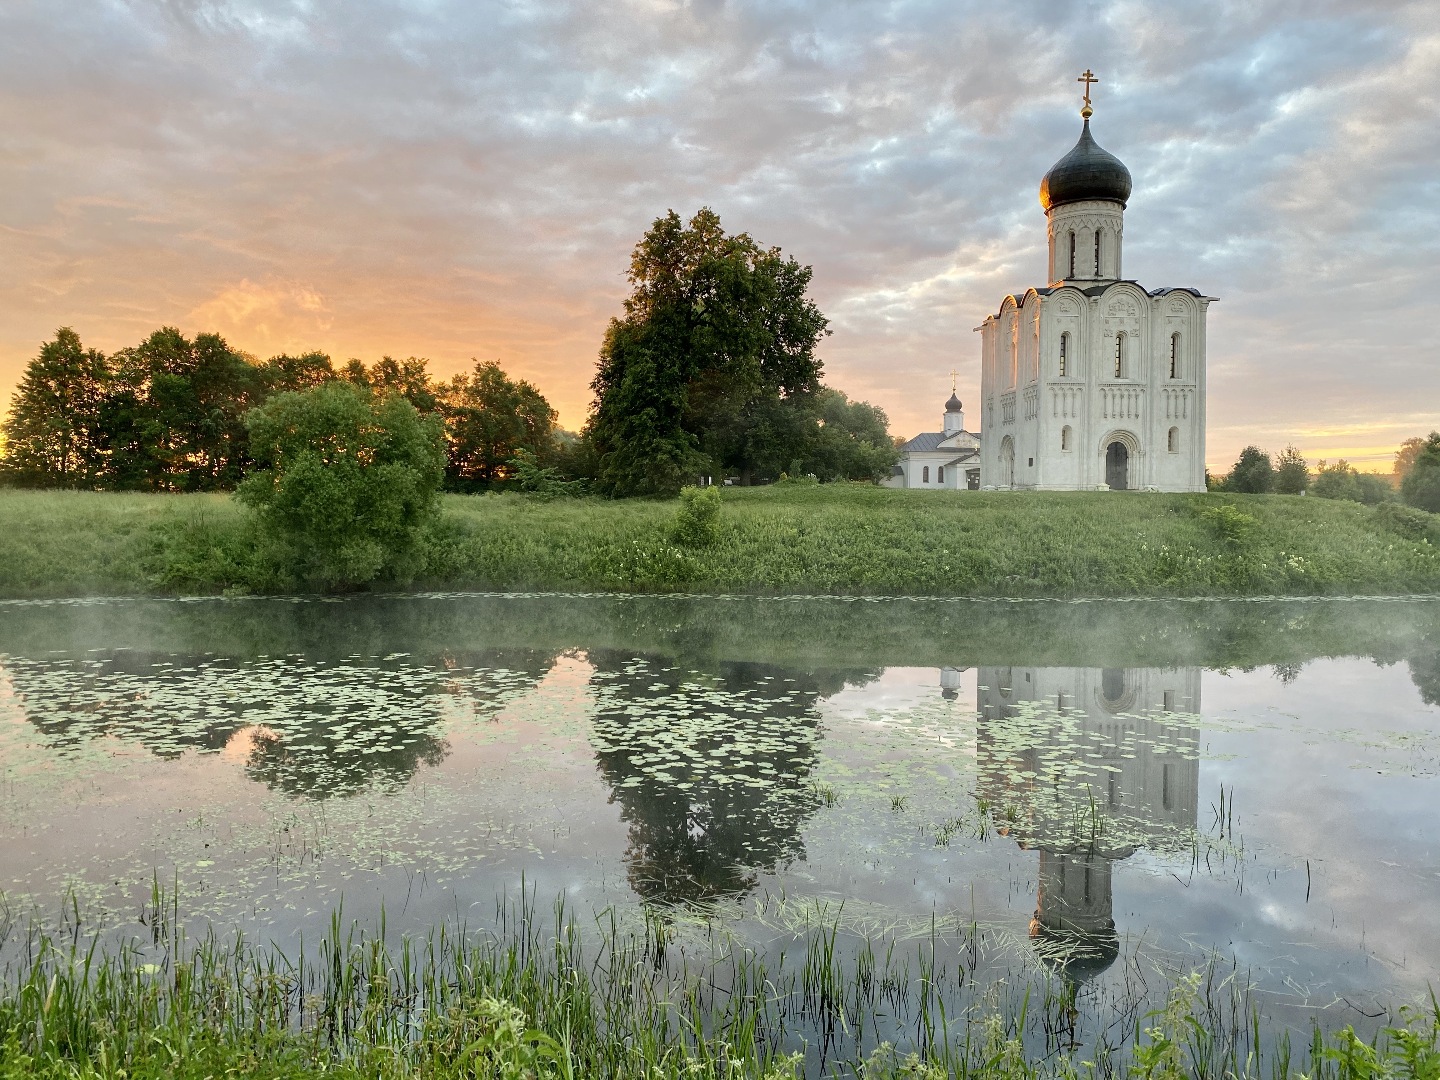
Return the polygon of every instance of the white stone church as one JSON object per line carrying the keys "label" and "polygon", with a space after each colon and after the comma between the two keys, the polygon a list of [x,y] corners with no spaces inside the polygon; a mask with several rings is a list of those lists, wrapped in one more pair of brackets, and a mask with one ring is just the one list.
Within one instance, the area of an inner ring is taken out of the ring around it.
{"label": "white stone church", "polygon": [[[1191,288],[1146,289],[1122,276],[1123,214],[1133,186],[1129,170],[1091,137],[1088,71],[1082,131],[1076,146],[1050,169],[1040,184],[1040,201],[1048,219],[1049,285],[1006,297],[997,312],[982,323],[982,438],[965,432],[977,444],[980,484],[984,489],[1204,491],[1206,314],[1213,299]],[[891,486],[932,487],[941,464],[930,457],[950,451],[949,440],[922,434],[905,445]],[[969,487],[962,477],[948,483],[956,466],[946,462],[943,487]]]}

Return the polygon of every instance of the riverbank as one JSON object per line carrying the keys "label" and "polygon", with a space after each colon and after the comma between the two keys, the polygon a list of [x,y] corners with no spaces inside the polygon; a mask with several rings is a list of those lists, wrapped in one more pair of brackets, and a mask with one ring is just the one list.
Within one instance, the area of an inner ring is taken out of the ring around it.
{"label": "riverbank", "polygon": [[[684,547],[671,537],[677,502],[643,500],[543,499],[521,495],[445,496],[440,517],[427,534],[420,588],[632,592],[670,591],[871,595],[1122,597],[1440,593],[1440,518],[1394,506],[1373,509],[1355,503],[1286,496],[1071,493],[960,493],[901,491],[858,485],[785,485],[725,491],[718,536],[707,548]],[[0,490],[0,597],[295,592],[299,586],[264,560],[244,510],[227,496],[194,496]]]}
{"label": "riverbank", "polygon": [[1321,1076],[1335,1080],[1431,1077],[1440,1059],[1440,1008],[1398,1005],[1359,1019],[1367,1031],[1324,1026],[1318,1013],[1293,1040],[1222,963],[1184,973],[1148,972],[1154,984],[1128,1007],[1144,1020],[1096,1025],[1092,1010],[1125,1013],[1123,998],[1080,997],[1069,964],[1086,969],[1085,943],[1072,943],[1026,975],[977,988],[965,967],[942,957],[972,957],[985,932],[952,919],[909,941],[894,933],[850,943],[837,924],[807,922],[784,933],[792,953],[773,960],[722,934],[708,942],[672,910],[646,909],[623,929],[613,908],[587,940],[559,903],[551,920],[525,902],[514,930],[472,935],[446,925],[419,939],[389,940],[383,927],[367,930],[332,913],[329,933],[310,954],[213,935],[189,945],[158,887],[134,938],[110,949],[87,946],[76,927],[62,935],[19,933],[0,988],[0,1080],[85,1077],[136,1080],[234,1076],[304,1078],[513,1078],[517,1080],[644,1077],[656,1080],[796,1080],[803,1076],[856,1076],[874,1080],[939,1080],[943,1077],[1024,1080],[1086,1076],[1207,1077]]}

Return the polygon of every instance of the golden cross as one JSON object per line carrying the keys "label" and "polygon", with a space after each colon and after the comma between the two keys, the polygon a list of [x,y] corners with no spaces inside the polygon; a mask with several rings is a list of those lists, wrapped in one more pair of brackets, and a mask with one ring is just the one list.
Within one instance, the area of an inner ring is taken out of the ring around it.
{"label": "golden cross", "polygon": [[951,374],[952,376],[952,394],[956,393],[956,388],[958,376],[957,370],[952,368]]}
{"label": "golden cross", "polygon": [[1085,84],[1084,99],[1084,106],[1082,110],[1082,116],[1087,119],[1092,115],[1093,111],[1091,106],[1090,91],[1091,85],[1100,81],[1089,68],[1076,80]]}

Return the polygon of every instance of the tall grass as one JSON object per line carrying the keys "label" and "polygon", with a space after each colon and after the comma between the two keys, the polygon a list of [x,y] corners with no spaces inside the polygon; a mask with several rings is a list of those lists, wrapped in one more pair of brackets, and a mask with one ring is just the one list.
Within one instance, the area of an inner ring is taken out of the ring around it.
{"label": "tall grass", "polygon": [[1257,1008],[1238,984],[1211,969],[1175,979],[1156,1007],[1081,1040],[1075,986],[1057,978],[1040,997],[992,988],[961,1005],[967,971],[953,939],[933,933],[907,956],[893,939],[837,950],[837,926],[814,925],[790,957],[770,962],[714,930],[705,949],[682,950],[667,912],[648,910],[641,925],[623,929],[611,911],[587,938],[561,902],[543,918],[531,899],[501,908],[495,931],[482,935],[443,925],[422,939],[391,940],[383,923],[367,934],[335,913],[319,946],[291,953],[236,937],[187,943],[174,905],[158,889],[147,913],[150,935],[107,950],[72,923],[68,933],[12,932],[0,985],[0,1077],[194,1078],[233,1075],[311,1077],[769,1078],[800,1076],[1064,1078],[1095,1074],[1164,1077],[1432,1078],[1440,1073],[1440,1006],[1400,1010],[1367,1041],[1348,1028],[1299,1040],[1266,1029]]}
{"label": "tall grass", "polygon": [[[677,502],[540,499],[517,494],[445,497],[443,514],[426,536],[422,584],[433,588],[1007,596],[1195,596],[1434,592],[1440,589],[1440,520],[1400,521],[1360,504],[1286,496],[1077,493],[936,493],[882,489],[866,485],[798,485],[725,490],[714,538],[701,547],[675,542]],[[242,510],[224,497],[0,491],[0,596],[154,593],[281,592],[288,587],[284,568],[268,565]]]}

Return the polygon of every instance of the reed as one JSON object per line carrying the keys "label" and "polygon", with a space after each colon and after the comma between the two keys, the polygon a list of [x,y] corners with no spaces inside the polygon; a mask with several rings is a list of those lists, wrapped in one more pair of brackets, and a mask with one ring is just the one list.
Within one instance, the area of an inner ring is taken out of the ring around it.
{"label": "reed", "polygon": [[544,913],[532,895],[499,904],[489,932],[444,924],[421,938],[392,936],[383,918],[367,931],[334,912],[323,941],[289,951],[243,937],[186,939],[173,898],[157,885],[141,921],[147,933],[105,946],[80,926],[78,905],[63,928],[0,927],[0,1078],[303,1077],[766,1078],[801,1076],[1063,1078],[1086,1076],[1313,1078],[1324,1080],[1432,1079],[1440,1073],[1440,1004],[1400,1009],[1367,1040],[1347,1028],[1297,1041],[1270,1030],[1239,982],[1216,967],[1175,978],[1154,1009],[1129,1001],[1129,1019],[1081,1038],[1076,984],[1058,978],[1020,991],[1001,982],[965,997],[965,945],[937,924],[916,941],[868,940],[847,944],[838,921],[812,920],[790,954],[761,956],[722,931],[710,929],[703,949],[678,945],[674,912],[648,908],[636,924],[607,909],[586,933],[562,899]]}

